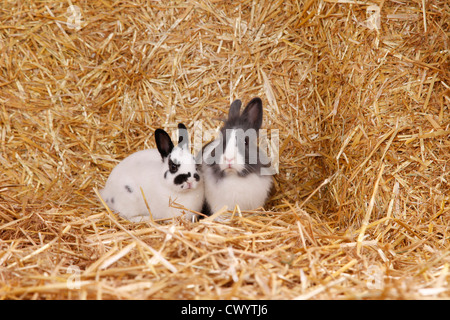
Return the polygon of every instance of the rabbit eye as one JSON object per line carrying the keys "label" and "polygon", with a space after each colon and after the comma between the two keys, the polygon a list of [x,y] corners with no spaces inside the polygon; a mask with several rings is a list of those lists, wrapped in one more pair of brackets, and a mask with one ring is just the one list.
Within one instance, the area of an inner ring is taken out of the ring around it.
{"label": "rabbit eye", "polygon": [[178,171],[178,167],[181,165],[174,163],[170,158],[169,161],[169,170],[171,173],[175,173]]}

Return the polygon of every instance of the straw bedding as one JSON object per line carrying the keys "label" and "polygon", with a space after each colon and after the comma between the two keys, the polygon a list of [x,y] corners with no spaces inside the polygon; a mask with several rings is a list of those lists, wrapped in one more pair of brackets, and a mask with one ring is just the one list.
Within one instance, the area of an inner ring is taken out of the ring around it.
{"label": "straw bedding", "polygon": [[[348,0],[268,1],[134,1],[0,1],[0,298],[5,299],[353,299],[448,299],[450,295],[449,218],[450,214],[449,1],[376,0],[372,2]],[[182,121],[192,131],[200,122],[205,131],[219,127],[231,101],[238,97],[245,103],[257,95],[264,100],[264,129],[279,129],[279,173],[275,177],[275,190],[264,210],[225,212],[221,219],[191,223],[181,219],[132,224],[109,212],[96,195],[113,167],[126,156],[138,150],[155,147],[153,133],[158,127],[171,131]],[[378,20],[370,5],[380,9]]]}

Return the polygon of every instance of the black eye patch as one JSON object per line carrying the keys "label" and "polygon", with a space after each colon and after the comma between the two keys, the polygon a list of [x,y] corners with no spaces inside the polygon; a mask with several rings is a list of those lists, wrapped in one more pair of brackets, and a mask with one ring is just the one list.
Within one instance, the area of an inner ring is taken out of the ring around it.
{"label": "black eye patch", "polygon": [[191,177],[191,173],[186,173],[188,174],[180,174],[175,177],[174,182],[175,185],[179,185],[187,181],[188,178]]}
{"label": "black eye patch", "polygon": [[179,167],[180,167],[180,164],[177,163],[170,158],[169,159],[168,163],[169,169],[169,170],[172,174],[177,172]]}

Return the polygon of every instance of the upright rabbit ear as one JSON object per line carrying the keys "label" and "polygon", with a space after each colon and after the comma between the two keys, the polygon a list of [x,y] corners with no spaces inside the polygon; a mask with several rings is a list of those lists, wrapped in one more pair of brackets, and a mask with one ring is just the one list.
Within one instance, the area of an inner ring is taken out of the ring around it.
{"label": "upright rabbit ear", "polygon": [[167,157],[172,151],[174,147],[170,137],[167,133],[167,132],[162,129],[157,129],[155,132],[155,139],[157,147],[157,148],[163,159]]}
{"label": "upright rabbit ear", "polygon": [[186,127],[183,123],[179,123],[178,126],[178,146],[186,150],[189,149],[189,137],[188,132]]}
{"label": "upright rabbit ear", "polygon": [[232,121],[238,119],[240,114],[240,109],[242,104],[241,100],[237,99],[238,100],[234,100],[230,107],[228,117],[228,121]]}
{"label": "upright rabbit ear", "polygon": [[263,114],[262,101],[260,98],[256,97],[251,100],[247,105],[242,114],[240,119],[245,123],[249,124],[252,129],[259,130],[261,127],[263,118]]}

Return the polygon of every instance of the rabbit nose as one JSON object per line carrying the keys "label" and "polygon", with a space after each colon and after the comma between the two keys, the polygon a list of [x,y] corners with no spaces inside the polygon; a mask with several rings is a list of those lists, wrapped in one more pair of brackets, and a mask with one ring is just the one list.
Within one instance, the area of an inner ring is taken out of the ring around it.
{"label": "rabbit nose", "polygon": [[196,184],[196,180],[195,179],[191,179],[191,178],[187,181],[186,181],[188,189],[190,189],[194,188]]}

